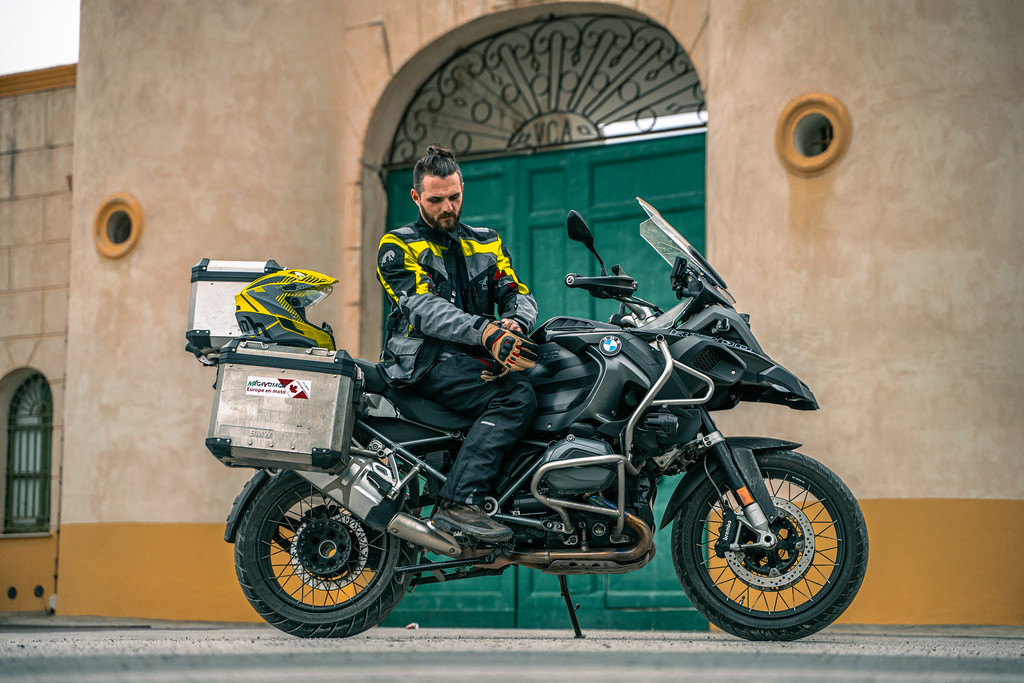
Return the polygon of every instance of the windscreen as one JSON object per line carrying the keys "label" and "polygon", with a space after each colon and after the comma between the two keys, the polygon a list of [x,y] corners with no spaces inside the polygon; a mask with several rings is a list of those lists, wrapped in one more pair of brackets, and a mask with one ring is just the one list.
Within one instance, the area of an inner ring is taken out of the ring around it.
{"label": "windscreen", "polygon": [[656,209],[638,196],[637,200],[650,218],[640,225],[640,233],[644,240],[662,256],[670,265],[674,265],[677,257],[683,257],[691,266],[703,274],[709,282],[723,291],[727,290],[726,284],[714,269],[694,247],[667,222]]}

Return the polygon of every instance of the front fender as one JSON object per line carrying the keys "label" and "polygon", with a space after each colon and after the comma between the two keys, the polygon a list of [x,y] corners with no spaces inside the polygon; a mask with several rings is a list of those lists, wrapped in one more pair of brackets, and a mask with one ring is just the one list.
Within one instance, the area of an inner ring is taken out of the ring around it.
{"label": "front fender", "polygon": [[259,469],[245,485],[235,499],[226,521],[224,540],[229,543],[234,543],[237,535],[237,528],[243,513],[252,498],[266,483],[272,477],[267,470]]}
{"label": "front fender", "polygon": [[[703,467],[697,467],[690,470],[677,485],[666,507],[659,529],[663,529],[676,514],[683,503],[708,476]],[[751,450],[756,457],[764,453],[781,450],[789,450],[799,447],[803,444],[782,440],[763,437],[728,437],[725,441],[730,448],[745,448]],[[715,459],[710,459],[708,468],[710,472],[716,472],[719,466]]]}

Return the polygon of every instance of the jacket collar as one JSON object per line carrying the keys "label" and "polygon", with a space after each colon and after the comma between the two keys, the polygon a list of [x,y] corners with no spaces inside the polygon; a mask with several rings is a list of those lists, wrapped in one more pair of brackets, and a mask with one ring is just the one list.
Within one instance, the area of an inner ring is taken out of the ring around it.
{"label": "jacket collar", "polygon": [[432,241],[439,244],[444,244],[450,241],[457,243],[461,242],[461,237],[463,230],[463,225],[460,221],[451,233],[445,233],[437,230],[426,223],[421,214],[417,214],[417,219],[414,225],[418,228],[423,236]]}

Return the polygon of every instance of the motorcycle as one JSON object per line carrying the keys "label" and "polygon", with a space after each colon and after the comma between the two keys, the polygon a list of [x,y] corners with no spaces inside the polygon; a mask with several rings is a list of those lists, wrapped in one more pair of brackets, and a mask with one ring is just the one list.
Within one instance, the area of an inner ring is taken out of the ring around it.
{"label": "motorcycle", "polygon": [[[266,622],[300,637],[348,637],[377,625],[417,585],[500,574],[515,565],[557,575],[576,637],[582,636],[565,575],[626,573],[642,569],[654,557],[654,530],[671,524],[671,556],[679,582],[694,607],[716,627],[747,640],[793,640],[813,634],[837,620],[856,596],[867,568],[868,540],[862,511],[846,485],[824,465],[796,451],[798,443],[771,438],[725,437],[710,414],[746,402],[772,403],[803,411],[819,408],[810,388],[764,353],[718,272],[652,206],[637,198],[648,218],[640,226],[641,237],[671,266],[668,283],[680,302],[666,311],[636,296],[637,282],[616,265],[609,275],[584,219],[573,210],[567,220],[568,236],[594,253],[601,276],[566,275],[565,285],[620,304],[609,323],[566,316],[550,318],[530,335],[540,348],[537,366],[522,373],[537,391],[538,411],[532,428],[507,456],[484,511],[514,531],[512,541],[493,544],[433,527],[430,519],[446,474],[472,421],[407,390],[389,388],[374,362],[354,358],[351,422],[338,432],[343,445],[320,450],[308,461],[226,458],[231,439],[207,439],[209,449],[226,463],[258,468],[237,497],[227,520],[225,540],[233,543],[237,577],[247,599]],[[659,483],[683,473],[656,528],[653,506]],[[221,371],[236,354],[211,352],[199,358]]]}

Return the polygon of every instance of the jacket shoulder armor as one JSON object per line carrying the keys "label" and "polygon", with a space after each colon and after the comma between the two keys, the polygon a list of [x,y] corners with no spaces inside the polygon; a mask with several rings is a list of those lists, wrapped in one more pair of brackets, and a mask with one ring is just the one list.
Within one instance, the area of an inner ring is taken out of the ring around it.
{"label": "jacket shoulder armor", "polygon": [[386,233],[404,239],[411,237],[415,237],[419,235],[418,231],[416,230],[415,225],[411,223],[401,227],[392,230]]}
{"label": "jacket shoulder armor", "polygon": [[465,228],[465,236],[479,243],[486,243],[498,240],[499,236],[495,230],[488,228],[475,227],[462,224],[462,227]]}

